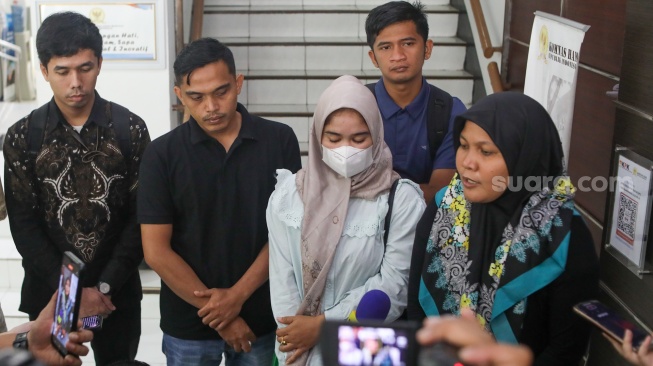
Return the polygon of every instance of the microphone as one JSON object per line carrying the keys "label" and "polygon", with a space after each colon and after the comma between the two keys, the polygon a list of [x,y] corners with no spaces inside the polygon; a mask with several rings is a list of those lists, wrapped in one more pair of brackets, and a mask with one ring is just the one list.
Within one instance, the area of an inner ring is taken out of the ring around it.
{"label": "microphone", "polygon": [[357,322],[361,320],[379,320],[384,321],[389,313],[391,305],[391,302],[389,296],[381,290],[374,289],[369,291],[364,294],[355,310],[351,312],[348,318],[348,321],[353,322]]}

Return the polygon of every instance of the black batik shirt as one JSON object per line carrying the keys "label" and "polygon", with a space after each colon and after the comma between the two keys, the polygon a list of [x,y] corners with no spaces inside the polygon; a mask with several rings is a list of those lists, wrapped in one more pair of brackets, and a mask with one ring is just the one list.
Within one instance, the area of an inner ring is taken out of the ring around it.
{"label": "black batik shirt", "polygon": [[[110,104],[96,93],[91,115],[79,133],[74,130],[63,117],[54,100],[49,101],[47,122],[40,151],[36,156],[30,155],[27,142],[29,115],[9,128],[3,149],[5,160],[5,187],[10,226],[14,242],[23,259],[25,271],[20,310],[32,314],[37,314],[47,303],[57,287],[63,251],[71,251],[87,264],[81,284],[85,287],[93,286],[99,281],[110,283],[112,290],[112,300],[117,307],[137,304],[142,296],[137,269],[143,257],[139,226],[136,222],[136,195],[141,156],[150,140],[146,125],[140,117],[130,113],[130,152],[121,152],[112,123]],[[89,162],[82,161],[88,151],[97,149],[100,153]],[[131,158],[127,162],[123,154]]]}

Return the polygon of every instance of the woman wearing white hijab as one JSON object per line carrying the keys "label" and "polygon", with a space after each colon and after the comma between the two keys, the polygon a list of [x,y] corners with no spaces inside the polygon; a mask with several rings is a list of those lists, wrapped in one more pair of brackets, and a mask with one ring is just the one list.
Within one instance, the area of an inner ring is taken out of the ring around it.
{"label": "woman wearing white hijab", "polygon": [[389,296],[392,305],[385,321],[397,320],[406,307],[407,283],[415,226],[425,208],[421,190],[411,181],[401,179],[396,188],[387,243],[384,245],[384,223],[388,207],[388,197],[391,186],[399,177],[392,169],[391,153],[384,141],[382,121],[374,95],[353,76],[342,76],[334,81],[324,92],[318,101],[310,134],[308,164],[294,176],[288,170],[279,170],[276,188],[270,199],[267,210],[270,250],[270,287],[273,312],[278,324],[276,353],[281,364],[319,365],[323,362],[316,346],[321,324],[325,319],[344,320],[352,313],[365,293],[371,290],[381,290]]}

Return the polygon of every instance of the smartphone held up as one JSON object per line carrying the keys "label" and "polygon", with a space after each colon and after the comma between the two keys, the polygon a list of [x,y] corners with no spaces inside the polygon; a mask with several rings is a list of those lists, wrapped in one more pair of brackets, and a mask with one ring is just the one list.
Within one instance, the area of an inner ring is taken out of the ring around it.
{"label": "smartphone held up", "polygon": [[51,330],[51,339],[54,346],[64,357],[68,352],[66,348],[68,341],[70,332],[77,330],[77,322],[81,298],[82,288],[80,281],[84,267],[84,263],[70,251],[64,253],[62,262],[56,303]]}
{"label": "smartphone held up", "polygon": [[421,323],[406,321],[399,321],[387,323],[381,321],[365,320],[355,322],[330,320],[323,324],[320,344],[324,365],[351,366],[372,365],[407,366],[413,365],[424,366],[465,366],[457,359],[457,348],[445,343],[438,343],[432,346],[422,347],[418,344],[415,335]]}
{"label": "smartphone held up", "polygon": [[573,309],[576,313],[586,320],[600,329],[604,333],[619,343],[623,343],[624,339],[625,330],[630,330],[633,334],[632,345],[635,352],[637,351],[648,334],[643,330],[638,328],[636,325],[622,317],[612,309],[597,300],[593,300],[576,304]]}

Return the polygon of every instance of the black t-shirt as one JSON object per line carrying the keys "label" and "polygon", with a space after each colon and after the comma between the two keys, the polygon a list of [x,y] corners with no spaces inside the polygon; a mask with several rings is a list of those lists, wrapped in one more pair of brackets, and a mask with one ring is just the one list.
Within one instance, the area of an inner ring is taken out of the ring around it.
{"label": "black t-shirt", "polygon": [[[277,169],[288,169],[294,172],[302,168],[297,138],[289,126],[250,115],[242,105],[237,106],[242,118],[242,125],[238,136],[228,152],[214,139],[207,135],[193,119],[152,142],[144,154],[141,165],[138,198],[138,221],[143,224],[173,224],[171,247],[191,267],[202,282],[209,288],[227,288],[233,286],[248,269],[268,240],[265,212],[269,197],[275,186]],[[218,333],[202,323],[196,308],[174,294],[163,282],[160,297],[161,327],[166,334],[183,339],[220,339]],[[276,329],[270,303],[269,285],[266,281],[244,304],[240,315],[258,337]]]}

